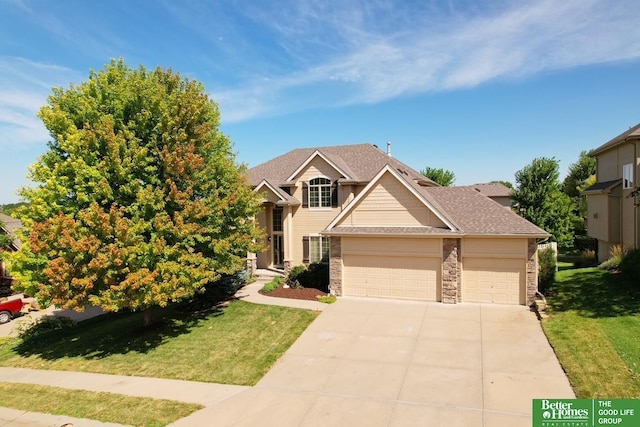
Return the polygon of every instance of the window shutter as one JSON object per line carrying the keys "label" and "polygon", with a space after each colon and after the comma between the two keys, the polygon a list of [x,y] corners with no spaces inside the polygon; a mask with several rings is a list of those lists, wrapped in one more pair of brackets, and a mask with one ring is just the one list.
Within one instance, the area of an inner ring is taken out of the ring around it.
{"label": "window shutter", "polygon": [[309,203],[308,200],[308,192],[309,194],[308,185],[305,183],[303,183],[302,188],[302,206],[303,208],[307,208]]}
{"label": "window shutter", "polygon": [[309,240],[309,236],[303,236],[302,241],[303,239],[303,263],[308,264],[309,262],[310,253]]}
{"label": "window shutter", "polygon": [[332,185],[331,194],[331,207],[335,208],[338,207],[338,183],[337,181]]}

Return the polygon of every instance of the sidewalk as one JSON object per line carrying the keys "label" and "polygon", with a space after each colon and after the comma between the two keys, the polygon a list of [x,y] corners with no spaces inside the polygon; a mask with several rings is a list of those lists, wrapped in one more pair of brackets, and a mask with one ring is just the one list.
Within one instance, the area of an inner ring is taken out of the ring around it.
{"label": "sidewalk", "polygon": [[[0,382],[36,384],[71,389],[105,392],[134,396],[194,403],[209,407],[250,389],[252,387],[155,378],[125,376],[65,371],[38,370],[19,368],[0,368]],[[70,422],[76,427],[123,427],[119,424],[103,423],[95,420],[81,419],[58,415],[36,413],[0,407],[0,427],[58,427]],[[236,297],[251,303],[282,306],[321,311],[328,305],[315,301],[299,300],[264,296],[258,292],[264,284],[272,279],[272,273],[263,271],[254,283],[248,285],[239,290]],[[95,311],[90,314],[97,315],[102,313]]]}

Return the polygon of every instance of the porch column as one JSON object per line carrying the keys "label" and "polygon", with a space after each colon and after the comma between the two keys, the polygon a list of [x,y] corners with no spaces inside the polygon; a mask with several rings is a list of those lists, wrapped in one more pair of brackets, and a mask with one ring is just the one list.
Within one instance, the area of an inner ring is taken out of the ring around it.
{"label": "porch column", "polygon": [[293,223],[292,206],[287,205],[284,210],[283,227],[284,237],[283,235],[284,253],[284,257],[283,264],[285,272],[287,275],[293,266]]}

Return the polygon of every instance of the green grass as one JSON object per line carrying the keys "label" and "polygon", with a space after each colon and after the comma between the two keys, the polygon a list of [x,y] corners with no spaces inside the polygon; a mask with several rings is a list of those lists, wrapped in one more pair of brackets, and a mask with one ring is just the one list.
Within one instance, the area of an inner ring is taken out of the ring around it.
{"label": "green grass", "polygon": [[546,334],[567,374],[578,398],[640,398],[640,299],[640,284],[625,283],[620,276],[595,268],[561,270],[557,273],[553,295],[547,298],[549,317],[543,320],[542,324]]}
{"label": "green grass", "polygon": [[118,394],[72,390],[54,387],[26,384],[0,383],[0,395],[2,395],[2,406],[27,411],[90,419],[106,422],[145,427],[165,426],[202,408],[200,405],[174,401],[127,396]]}
{"label": "green grass", "polygon": [[30,339],[13,339],[0,344],[0,366],[63,370],[177,379],[253,386],[270,368],[317,316],[316,312],[292,308],[253,304],[241,301],[235,301],[214,310],[195,313],[181,313],[174,307],[159,311],[156,326],[142,329],[142,313],[109,314],[85,321],[72,328],[48,332]]}

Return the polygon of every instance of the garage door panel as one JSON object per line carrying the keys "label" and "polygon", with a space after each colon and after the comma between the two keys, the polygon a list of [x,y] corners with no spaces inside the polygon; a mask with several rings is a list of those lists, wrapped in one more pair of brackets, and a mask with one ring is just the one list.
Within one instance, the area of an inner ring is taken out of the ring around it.
{"label": "garage door panel", "polygon": [[462,300],[466,302],[494,303],[503,304],[524,304],[525,300],[524,290],[526,266],[525,260],[519,259],[478,258],[463,258]]}
{"label": "garage door panel", "polygon": [[421,257],[403,257],[345,254],[343,258],[344,268],[343,289],[344,295],[416,299],[434,301],[438,300],[440,260],[435,258]]}

